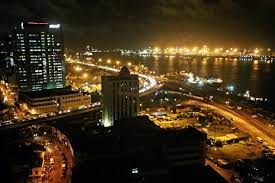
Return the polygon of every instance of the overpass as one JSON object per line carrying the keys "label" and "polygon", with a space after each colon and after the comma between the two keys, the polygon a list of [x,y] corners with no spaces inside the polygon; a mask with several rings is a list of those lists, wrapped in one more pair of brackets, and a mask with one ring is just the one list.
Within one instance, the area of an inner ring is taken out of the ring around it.
{"label": "overpass", "polygon": [[28,121],[18,122],[15,124],[3,126],[0,127],[0,131],[3,130],[18,128],[24,127],[32,125],[45,123],[50,121],[64,118],[89,112],[95,111],[99,111],[101,108],[101,106],[97,106],[95,107],[91,107],[86,109],[78,110],[66,113],[60,114],[53,116],[47,116],[47,117],[30,120]]}
{"label": "overpass", "polygon": [[[142,78],[148,82],[149,86],[145,86],[141,87],[139,91],[140,95],[140,96],[144,96],[152,93],[159,89],[163,86],[162,84],[158,84],[157,80],[151,76],[146,75],[144,74],[133,72],[130,73],[135,74]],[[120,70],[115,68],[104,66],[97,65],[90,63],[86,63],[79,61],[75,60],[71,60],[68,62],[87,66],[90,67],[96,67],[103,70],[114,72],[116,73],[120,71]]]}

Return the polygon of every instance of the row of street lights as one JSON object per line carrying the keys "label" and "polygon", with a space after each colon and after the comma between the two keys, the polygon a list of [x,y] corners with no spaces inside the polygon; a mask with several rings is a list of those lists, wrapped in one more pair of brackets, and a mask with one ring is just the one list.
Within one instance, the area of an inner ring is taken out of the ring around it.
{"label": "row of street lights", "polygon": [[[106,62],[108,64],[112,64],[112,60],[111,59],[107,59]],[[118,67],[121,63],[118,59],[116,62],[115,60],[115,63]],[[131,67],[132,65],[131,61],[130,63],[129,61],[127,64],[128,67]],[[102,63],[104,61],[100,58],[99,57],[98,62]]]}

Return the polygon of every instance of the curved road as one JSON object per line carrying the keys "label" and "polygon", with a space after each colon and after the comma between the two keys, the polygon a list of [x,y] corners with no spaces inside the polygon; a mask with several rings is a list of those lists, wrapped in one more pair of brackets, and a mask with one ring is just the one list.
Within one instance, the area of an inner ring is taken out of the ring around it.
{"label": "curved road", "polygon": [[[33,124],[41,123],[52,120],[77,114],[82,112],[85,111],[85,110],[78,110],[80,111],[75,111],[65,114],[55,116],[51,117],[41,118],[37,119],[9,125],[3,126],[0,127],[0,131],[2,129],[14,128],[32,125]],[[138,73],[132,72],[133,74],[137,74],[138,76],[142,78],[148,82],[149,86],[141,88],[139,91],[139,93],[140,97],[148,95],[158,90],[159,89],[164,85],[162,84],[158,84],[158,82],[153,77]],[[72,61],[71,59],[70,63],[74,63],[91,67],[95,67],[109,71],[114,72],[118,72],[121,70],[113,68],[104,66],[100,66],[93,64],[89,63],[85,63],[78,61],[74,60]],[[96,107],[87,109],[86,110],[97,110],[101,107],[99,106]]]}
{"label": "curved road", "polygon": [[[147,95],[154,92],[159,89],[162,85],[157,83],[156,79],[153,78],[153,77],[143,74],[132,72],[130,73],[135,74],[147,81],[149,84],[149,86],[141,88],[139,91],[140,95],[144,96],[145,93]],[[97,65],[90,63],[86,63],[75,60],[71,60],[68,62],[92,67],[96,67],[101,69],[113,72],[119,72],[120,70],[115,68],[104,66]]]}
{"label": "curved road", "polygon": [[247,114],[245,116],[242,111],[242,113],[238,113],[220,104],[214,103],[209,103],[202,101],[193,100],[189,100],[184,102],[183,103],[191,105],[194,105],[206,107],[213,110],[222,115],[228,119],[234,119],[232,122],[236,127],[242,131],[249,133],[251,136],[255,138],[260,137],[274,147],[275,147],[275,134],[274,129],[265,125],[260,121]]}

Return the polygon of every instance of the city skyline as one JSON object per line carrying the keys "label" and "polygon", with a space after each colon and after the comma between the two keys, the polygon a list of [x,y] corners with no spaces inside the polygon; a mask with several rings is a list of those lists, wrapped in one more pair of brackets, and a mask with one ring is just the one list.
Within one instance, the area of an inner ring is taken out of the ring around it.
{"label": "city skyline", "polygon": [[[269,47],[274,48],[274,40],[272,33],[275,29],[273,24],[271,23],[274,16],[274,2],[270,0],[262,2],[260,1],[250,1],[248,2],[240,0],[233,1],[227,0],[190,0],[183,2],[176,0],[171,2],[163,0],[161,1],[142,1],[131,3],[127,1],[91,1],[86,1],[78,2],[73,1],[67,1],[55,2],[49,1],[37,2],[28,2],[23,4],[19,1],[3,2],[1,8],[6,9],[15,9],[7,14],[3,13],[6,11],[0,11],[0,17],[3,17],[1,33],[2,36],[6,33],[17,23],[23,20],[44,20],[55,23],[58,22],[63,24],[65,39],[67,42],[67,47],[75,49],[87,44],[96,45],[100,47],[114,48],[118,47],[125,48],[135,48],[144,47],[152,44],[165,47],[186,44],[192,44],[207,45],[215,47],[222,45],[229,47],[234,47],[238,46],[243,47]],[[10,17],[8,22],[4,17],[8,15]]]}
{"label": "city skyline", "polygon": [[273,36],[275,26],[272,22],[275,16],[275,2],[271,0],[260,1],[232,0],[144,0],[137,1],[121,0],[94,0],[27,1],[12,0],[0,4],[1,27],[0,32],[0,162],[0,176],[6,182],[59,183],[82,182],[166,182],[244,182],[275,182],[275,85],[273,85],[275,76],[275,40]]}

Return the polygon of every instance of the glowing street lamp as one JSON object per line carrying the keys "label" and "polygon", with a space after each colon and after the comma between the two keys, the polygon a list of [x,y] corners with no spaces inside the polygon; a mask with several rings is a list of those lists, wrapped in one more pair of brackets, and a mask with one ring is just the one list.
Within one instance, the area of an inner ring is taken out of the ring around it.
{"label": "glowing street lamp", "polygon": [[82,69],[83,68],[76,66],[78,67],[75,67],[76,72],[77,71],[81,71]]}
{"label": "glowing street lamp", "polygon": [[119,65],[120,63],[120,61],[116,61],[116,65]]}
{"label": "glowing street lamp", "polygon": [[128,62],[128,63],[129,68],[132,64],[131,62]]}
{"label": "glowing street lamp", "polygon": [[215,53],[219,53],[220,49],[216,48],[214,51]]}
{"label": "glowing street lamp", "polygon": [[259,52],[260,51],[256,48],[254,51],[255,54],[257,55]]}
{"label": "glowing street lamp", "polygon": [[83,73],[83,78],[87,78],[88,76],[88,74],[87,73]]}
{"label": "glowing street lamp", "polygon": [[108,58],[107,63],[110,64],[111,62],[110,58],[109,60]]}
{"label": "glowing street lamp", "polygon": [[228,90],[231,92],[233,92],[235,88],[233,85],[231,85],[227,87],[227,91]]}

